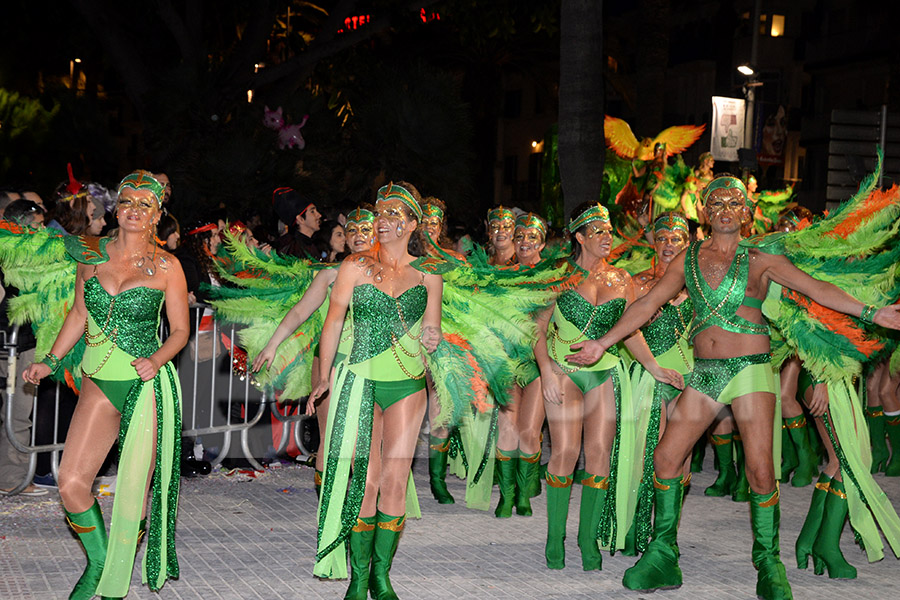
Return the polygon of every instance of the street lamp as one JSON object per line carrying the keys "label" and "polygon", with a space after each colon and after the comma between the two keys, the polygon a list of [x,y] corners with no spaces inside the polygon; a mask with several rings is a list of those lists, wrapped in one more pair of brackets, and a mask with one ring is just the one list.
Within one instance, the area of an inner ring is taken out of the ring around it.
{"label": "street lamp", "polygon": [[755,74],[755,70],[748,64],[744,64],[737,67],[738,72],[745,76],[752,76]]}

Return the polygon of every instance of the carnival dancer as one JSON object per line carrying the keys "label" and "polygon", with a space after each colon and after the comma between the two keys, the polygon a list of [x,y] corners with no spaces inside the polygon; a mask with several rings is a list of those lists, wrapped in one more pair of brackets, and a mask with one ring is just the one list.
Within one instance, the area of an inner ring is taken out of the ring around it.
{"label": "carnival dancer", "polygon": [[[514,505],[518,515],[532,516],[530,499],[540,493],[540,484],[541,430],[545,416],[541,392],[540,373],[532,357],[524,359],[523,374],[510,402],[501,408],[498,421],[497,460],[498,482],[500,490],[500,498],[494,514],[499,518],[510,518]],[[533,266],[541,262],[541,252],[545,246],[547,227],[542,218],[533,213],[526,213],[517,218],[513,242],[518,265]]]}
{"label": "carnival dancer", "polygon": [[[771,281],[792,288],[822,305],[843,313],[867,316],[881,326],[900,327],[900,307],[892,306],[877,310],[858,301],[834,285],[810,277],[783,256],[762,253],[740,244],[740,227],[751,218],[746,189],[739,179],[724,175],[710,182],[705,193],[705,211],[713,233],[708,241],[693,243],[669,268],[656,287],[626,311],[619,323],[600,339],[577,344],[571,362],[587,365],[597,360],[607,348],[648,320],[660,307],[687,286],[695,311],[691,334],[695,350],[695,368],[677,404],[654,455],[656,511],[652,541],[638,563],[626,572],[623,583],[629,589],[648,590],[681,586],[682,576],[678,565],[677,526],[682,504],[682,467],[694,444],[725,405],[730,403],[739,429],[743,433],[747,474],[751,490],[751,521],[754,537],[752,557],[758,572],[756,594],[766,600],[792,597],[779,551],[778,528],[780,514],[773,454],[773,425],[776,412],[776,379],[770,363],[769,329],[761,315],[761,301]],[[751,354],[735,355],[736,348]]]}
{"label": "carnival dancer", "polygon": [[[622,442],[617,451],[631,455],[633,443],[616,435],[621,423],[617,423],[618,414],[633,413],[630,390],[622,391],[629,386],[625,366],[615,345],[595,362],[585,366],[567,363],[563,357],[572,343],[599,337],[618,320],[628,303],[634,299],[634,286],[627,272],[607,264],[612,242],[612,227],[607,209],[598,203],[585,203],[576,208],[567,227],[575,242],[571,263],[574,274],[572,288],[562,292],[553,307],[538,318],[538,333],[534,351],[540,371],[540,382],[553,448],[547,472],[548,524],[545,556],[548,569],[562,569],[565,565],[564,541],[573,474],[584,440],[585,466],[579,523],[578,540],[584,570],[602,569],[602,559],[597,542],[597,531],[601,518],[616,520],[620,519],[614,477],[610,477],[614,440]],[[660,368],[639,332],[623,343],[659,381],[683,388],[683,379],[677,372]]]}
{"label": "carnival dancer", "polygon": [[342,264],[335,281],[320,344],[319,383],[311,394],[314,400],[326,392],[348,304],[352,301],[353,348],[335,370],[326,436],[325,472],[319,509],[318,546],[314,574],[321,577],[341,577],[346,570],[344,543],[350,543],[351,581],[345,598],[374,598],[382,600],[398,598],[389,580],[389,572],[405,519],[406,486],[417,435],[426,408],[423,351],[433,352],[441,339],[440,320],[442,283],[439,275],[425,274],[412,267],[413,253],[422,254],[421,239],[415,231],[423,216],[418,192],[412,185],[403,183],[385,185],[378,192],[375,226],[379,249],[348,257]]}
{"label": "carnival dancer", "polygon": [[[189,335],[187,291],[184,276],[177,260],[154,243],[164,186],[149,172],[137,171],[124,178],[118,187],[117,235],[105,238],[65,237],[67,253],[77,261],[74,302],[51,349],[42,362],[30,365],[23,377],[35,384],[58,369],[62,360],[72,349],[83,349],[81,391],[66,441],[66,448],[59,470],[59,489],[69,524],[81,540],[88,557],[87,567],[70,595],[70,599],[88,599],[94,596],[123,597],[129,592],[136,547],[145,529],[148,493],[152,496],[148,545],[143,564],[143,578],[154,592],[168,579],[180,575],[173,541],[178,498],[181,426],[180,385],[171,361],[186,343]],[[99,505],[90,493],[93,480],[115,440],[120,442],[118,475],[109,538]],[[162,345],[158,338],[160,309],[164,302],[171,332]]]}
{"label": "carnival dancer", "polygon": [[507,208],[501,206],[488,211],[487,215],[488,227],[490,264],[500,266],[510,266],[516,264],[516,256],[514,240],[516,215]]}

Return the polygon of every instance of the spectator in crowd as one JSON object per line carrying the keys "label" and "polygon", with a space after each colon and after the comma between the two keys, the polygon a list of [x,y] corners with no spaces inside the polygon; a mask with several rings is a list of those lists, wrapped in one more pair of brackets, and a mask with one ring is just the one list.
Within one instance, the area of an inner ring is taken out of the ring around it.
{"label": "spectator in crowd", "polygon": [[314,203],[304,200],[293,188],[278,188],[273,194],[274,209],[279,219],[287,225],[287,232],[278,239],[275,246],[278,253],[314,260],[320,260],[321,251],[312,238],[313,234],[320,229],[321,221],[321,215]]}
{"label": "spectator in crowd", "polygon": [[331,263],[340,262],[346,254],[346,244],[343,226],[338,222],[329,220],[324,222],[320,230],[316,232],[312,239],[318,248],[323,248],[321,255],[316,259],[322,262]]}
{"label": "spectator in crowd", "polygon": [[165,214],[160,220],[157,229],[157,238],[163,243],[163,247],[168,251],[173,252],[178,248],[180,239],[180,226],[177,220],[170,214]]}

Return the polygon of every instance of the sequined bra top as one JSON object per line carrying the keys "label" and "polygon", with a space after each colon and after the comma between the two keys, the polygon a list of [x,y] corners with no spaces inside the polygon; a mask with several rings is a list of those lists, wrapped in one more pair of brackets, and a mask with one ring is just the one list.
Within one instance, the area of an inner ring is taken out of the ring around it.
{"label": "sequined bra top", "polygon": [[680,336],[685,335],[693,314],[693,303],[689,297],[676,306],[668,302],[664,304],[657,318],[641,329],[644,337],[653,355],[660,356],[674,346]]}
{"label": "sequined bra top", "polygon": [[698,252],[702,242],[692,242],[686,254],[684,267],[686,288],[693,303],[695,312],[693,323],[689,336],[692,342],[696,335],[708,328],[714,326],[733,333],[757,335],[769,335],[769,326],[752,322],[737,315],[738,308],[743,305],[758,308],[762,305],[760,300],[752,298],[744,298],[749,279],[749,253],[746,247],[738,246],[733,260],[726,274],[716,289],[711,288],[704,278],[698,264]]}
{"label": "sequined bra top", "polygon": [[[558,295],[556,307],[560,315],[582,332],[577,342],[587,339],[597,339],[606,334],[619,319],[624,311],[626,302],[624,298],[616,298],[595,306],[574,290],[567,290]],[[608,353],[618,356],[618,346],[614,345],[607,350]],[[558,328],[554,322],[551,326],[555,335]],[[560,340],[567,343],[574,343],[576,341]]]}
{"label": "sequined bra top", "polygon": [[364,361],[380,354],[391,347],[395,340],[401,338],[412,330],[418,330],[417,326],[423,317],[427,303],[427,289],[424,284],[419,284],[405,291],[396,299],[369,282],[354,287],[352,298],[353,347],[349,359],[351,364]]}
{"label": "sequined bra top", "polygon": [[126,353],[136,357],[148,357],[160,348],[160,341],[158,337],[160,312],[165,295],[162,290],[142,286],[124,290],[114,295],[108,292],[94,275],[85,281],[84,288],[85,306],[91,317],[108,339]]}

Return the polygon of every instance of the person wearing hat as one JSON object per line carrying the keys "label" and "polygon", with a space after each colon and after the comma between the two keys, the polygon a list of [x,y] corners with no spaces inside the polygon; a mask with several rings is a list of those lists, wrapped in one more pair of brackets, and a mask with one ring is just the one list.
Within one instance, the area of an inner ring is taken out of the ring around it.
{"label": "person wearing hat", "polygon": [[288,226],[287,232],[278,239],[275,245],[276,250],[280,253],[319,262],[321,255],[321,250],[311,237],[319,230],[322,216],[314,203],[306,201],[292,188],[284,187],[275,190],[273,194],[273,202],[275,211],[279,219]]}

